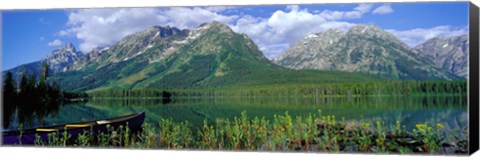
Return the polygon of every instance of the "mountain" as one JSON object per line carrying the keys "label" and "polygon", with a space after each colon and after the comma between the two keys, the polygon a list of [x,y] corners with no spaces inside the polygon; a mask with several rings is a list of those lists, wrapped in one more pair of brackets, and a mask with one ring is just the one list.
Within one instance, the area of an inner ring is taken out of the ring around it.
{"label": "mountain", "polygon": [[57,72],[64,71],[64,68],[76,61],[83,56],[82,52],[76,50],[76,49],[72,43],[69,43],[65,45],[49,54],[40,61],[48,64],[53,72]]}
{"label": "mountain", "polygon": [[444,71],[435,67],[433,61],[427,58],[417,55],[414,50],[399,40],[392,34],[382,30],[378,26],[360,24],[352,27],[346,32],[335,29],[331,29],[324,32],[309,35],[297,43],[275,60],[275,63],[281,66],[294,69],[310,69],[353,72],[364,72],[388,78],[406,80],[434,80],[445,79],[449,80],[461,78],[449,72]]}
{"label": "mountain", "polygon": [[6,70],[3,74],[7,71],[13,72],[12,73],[14,78],[18,79],[25,70],[28,73],[32,73],[38,76],[39,76],[41,71],[41,67],[43,63],[47,63],[49,65],[49,69],[51,73],[55,73],[59,72],[64,71],[67,66],[74,62],[83,57],[83,53],[79,51],[77,51],[73,44],[69,43],[53,51],[39,61],[37,61],[18,66],[9,70]]}
{"label": "mountain", "polygon": [[[141,55],[146,52],[149,51],[161,50],[167,47],[171,46],[173,40],[183,39],[183,38],[187,37],[188,30],[179,30],[179,29],[167,26],[167,27],[154,26],[144,31],[133,34],[126,37],[121,40],[116,44],[110,47],[101,48],[97,48],[93,50],[84,57],[78,61],[66,68],[69,70],[81,70],[86,68],[92,66],[99,68],[107,66],[121,62],[126,61]],[[161,57],[163,52],[157,51],[155,55],[150,56],[149,60],[152,61]]]}
{"label": "mountain", "polygon": [[321,71],[303,70],[292,70],[277,65],[267,59],[254,43],[247,35],[235,33],[226,25],[219,22],[205,23],[196,28],[189,30],[180,30],[176,28],[155,26],[128,36],[106,49],[97,49],[87,54],[67,67],[67,71],[56,73],[51,79],[57,82],[65,89],[83,91],[109,89],[161,88],[165,89],[226,87],[266,85],[278,85],[288,83],[319,83],[365,81],[379,80],[375,77],[367,74],[359,73]]}
{"label": "mountain", "polygon": [[428,40],[422,44],[415,47],[418,54],[430,59],[434,61],[436,67],[447,70],[448,71],[464,78],[468,78],[468,69],[469,65],[468,62],[469,44],[468,35],[457,36],[448,38],[436,37]]}

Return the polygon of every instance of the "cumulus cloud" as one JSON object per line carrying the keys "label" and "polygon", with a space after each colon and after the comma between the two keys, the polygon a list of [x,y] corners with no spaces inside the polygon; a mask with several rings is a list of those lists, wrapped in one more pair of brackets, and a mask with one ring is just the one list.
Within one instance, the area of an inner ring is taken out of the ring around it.
{"label": "cumulus cloud", "polygon": [[391,5],[386,4],[384,5],[383,5],[379,7],[372,11],[374,12],[371,13],[376,14],[388,14],[393,12],[394,11],[391,7]]}
{"label": "cumulus cloud", "polygon": [[61,36],[74,36],[81,41],[80,50],[87,53],[97,46],[106,46],[111,44],[132,33],[143,30],[153,25],[157,25],[166,21],[166,17],[159,15],[159,11],[157,9],[143,8],[130,8],[128,9],[85,9],[73,11],[69,13],[67,25],[68,29],[59,31],[57,34]]}
{"label": "cumulus cloud", "polygon": [[443,26],[438,26],[430,28],[419,28],[407,30],[394,30],[390,29],[385,31],[392,33],[401,40],[411,47],[413,47],[422,43],[429,39],[436,37],[451,37],[461,35],[468,34],[468,27],[459,27],[461,28],[445,25]]}
{"label": "cumulus cloud", "polygon": [[273,44],[261,45],[259,48],[264,54],[267,58],[272,59],[272,60],[278,57],[278,55],[284,53],[284,51],[288,49],[290,46],[290,44],[286,43],[281,43],[277,44]]}
{"label": "cumulus cloud", "polygon": [[[57,32],[57,36],[69,36],[74,37],[80,40],[80,50],[86,53],[97,47],[101,47],[111,45],[128,35],[143,30],[154,25],[169,26],[176,27],[182,29],[189,29],[197,27],[203,23],[208,23],[214,21],[219,21],[228,25],[235,31],[239,33],[245,33],[254,41],[269,59],[277,58],[291,46],[309,34],[325,31],[332,28],[341,29],[345,31],[356,23],[346,22],[351,19],[358,19],[369,13],[376,14],[385,14],[393,12],[391,6],[387,4],[374,8],[372,4],[361,4],[350,10],[343,11],[333,10],[316,10],[310,11],[306,9],[302,9],[295,5],[290,5],[281,10],[274,11],[270,16],[264,17],[258,17],[250,15],[236,14],[227,13],[239,9],[235,7],[223,7],[219,6],[203,7],[180,7],[158,8],[136,8],[114,9],[86,9],[70,11],[68,15],[67,29],[61,30]],[[455,28],[448,26],[437,26],[439,27],[414,29],[408,30],[387,30],[409,45],[414,46],[430,38],[438,36],[451,36],[468,32],[468,28]]]}
{"label": "cumulus cloud", "polygon": [[362,17],[363,15],[367,13],[372,9],[373,5],[371,4],[360,4],[351,11],[338,11],[326,10],[322,11],[319,15],[327,19],[328,20],[332,20],[351,19],[358,19]]}
{"label": "cumulus cloud", "polygon": [[269,17],[260,18],[249,15],[229,15],[221,14],[238,9],[234,7],[223,7],[219,6],[205,7],[181,7],[159,8],[136,8],[114,9],[86,9],[70,11],[68,15],[67,29],[61,30],[56,33],[59,36],[67,36],[74,37],[80,40],[80,50],[86,53],[97,47],[101,47],[111,45],[128,35],[145,29],[154,25],[168,25],[182,29],[188,29],[197,27],[201,24],[217,21],[230,25],[234,31],[246,34],[254,40],[259,46],[268,58],[272,59],[277,57],[287,49],[291,45],[310,33],[320,32],[332,28],[348,29],[353,23],[339,21],[345,19],[356,19],[372,10],[372,4],[361,4],[349,11],[332,11],[328,10],[311,12],[306,9],[301,9],[296,5],[288,5],[285,10],[277,10]]}
{"label": "cumulus cloud", "polygon": [[333,28],[345,30],[356,24],[339,20],[345,19],[358,18],[372,9],[370,4],[362,4],[350,11],[335,11],[311,12],[306,9],[299,9],[299,7],[295,5],[287,6],[285,10],[277,10],[269,18],[260,18],[247,15],[240,17],[232,27],[232,29],[238,32],[247,34],[258,45],[267,58],[272,59],[276,58],[288,49],[292,45],[311,33],[321,32]]}
{"label": "cumulus cloud", "polygon": [[55,39],[55,40],[48,43],[48,46],[58,46],[62,45],[62,41],[58,40],[60,39]]}
{"label": "cumulus cloud", "polygon": [[192,8],[172,7],[170,8],[136,8],[114,9],[86,9],[71,11],[68,16],[67,28],[56,33],[58,36],[71,36],[75,37],[81,41],[80,50],[86,53],[92,50],[93,48],[105,46],[113,44],[126,36],[145,29],[154,25],[168,25],[180,28],[180,29],[196,27],[203,23],[215,20],[227,23],[238,17],[234,16],[226,16],[216,13],[216,11],[224,10],[229,8],[211,8],[207,9],[198,7]]}
{"label": "cumulus cloud", "polygon": [[173,7],[166,10],[161,13],[162,16],[167,17],[167,23],[168,25],[177,27],[182,29],[198,27],[200,24],[204,23],[208,23],[213,21],[217,21],[228,24],[232,22],[238,18],[238,16],[237,15],[233,15],[229,16],[220,14],[216,12],[202,8],[197,7],[193,8],[175,7]]}
{"label": "cumulus cloud", "polygon": [[348,18],[361,18],[363,14],[364,14],[370,11],[373,6],[372,4],[361,4],[355,8],[354,7],[354,11],[350,11],[345,13],[345,17]]}

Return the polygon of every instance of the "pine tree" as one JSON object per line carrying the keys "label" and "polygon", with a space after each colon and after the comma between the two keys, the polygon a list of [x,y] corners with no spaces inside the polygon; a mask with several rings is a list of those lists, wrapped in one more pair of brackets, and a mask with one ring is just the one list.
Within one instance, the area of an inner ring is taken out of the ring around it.
{"label": "pine tree", "polygon": [[24,101],[28,100],[27,95],[28,97],[27,90],[28,82],[26,70],[25,69],[22,73],[21,78],[19,84],[19,90],[18,88],[19,95],[19,99],[20,101]]}
{"label": "pine tree", "polygon": [[49,92],[47,92],[47,84],[48,70],[48,66],[45,62],[43,65],[42,63],[42,70],[39,82],[37,89],[38,94],[40,94],[39,96],[41,97],[42,101],[47,101],[49,98]]}
{"label": "pine tree", "polygon": [[3,106],[3,127],[6,128],[9,126],[10,120],[14,112],[15,112],[16,106],[17,95],[14,83],[15,81],[13,78],[12,74],[11,72],[7,72],[5,78],[5,80],[3,90],[3,97],[4,101]]}
{"label": "pine tree", "polygon": [[13,102],[14,99],[15,101],[16,91],[14,83],[16,81],[13,78],[13,76],[11,72],[7,72],[6,74],[6,78],[5,79],[3,93],[4,91],[4,99],[6,103],[11,102]]}

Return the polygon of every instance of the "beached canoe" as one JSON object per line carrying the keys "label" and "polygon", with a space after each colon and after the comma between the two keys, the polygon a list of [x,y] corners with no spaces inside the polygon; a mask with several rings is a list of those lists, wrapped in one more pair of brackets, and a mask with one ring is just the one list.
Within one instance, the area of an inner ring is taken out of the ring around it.
{"label": "beached canoe", "polygon": [[145,112],[140,113],[132,114],[120,117],[113,118],[79,123],[75,123],[59,125],[46,127],[42,127],[20,131],[12,131],[2,132],[3,136],[2,137],[3,145],[14,145],[18,144],[27,145],[33,145],[36,139],[36,135],[38,135],[42,141],[48,141],[48,133],[57,133],[61,137],[62,132],[66,131],[70,134],[72,138],[76,138],[80,134],[84,133],[86,131],[91,131],[94,133],[100,132],[107,131],[107,125],[114,129],[118,128],[120,126],[128,126],[131,130],[139,129],[144,122],[145,116]]}

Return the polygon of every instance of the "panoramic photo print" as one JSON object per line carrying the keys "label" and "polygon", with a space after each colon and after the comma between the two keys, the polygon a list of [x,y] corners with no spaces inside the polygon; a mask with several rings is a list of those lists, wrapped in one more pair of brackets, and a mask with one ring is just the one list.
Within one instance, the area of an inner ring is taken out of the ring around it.
{"label": "panoramic photo print", "polygon": [[467,155],[469,146],[468,96],[469,62],[469,2],[419,2],[415,3],[385,3],[218,6],[129,8],[19,10],[2,10],[2,91],[3,97],[2,120],[2,144],[9,146],[192,150],[273,152],[415,154]]}

